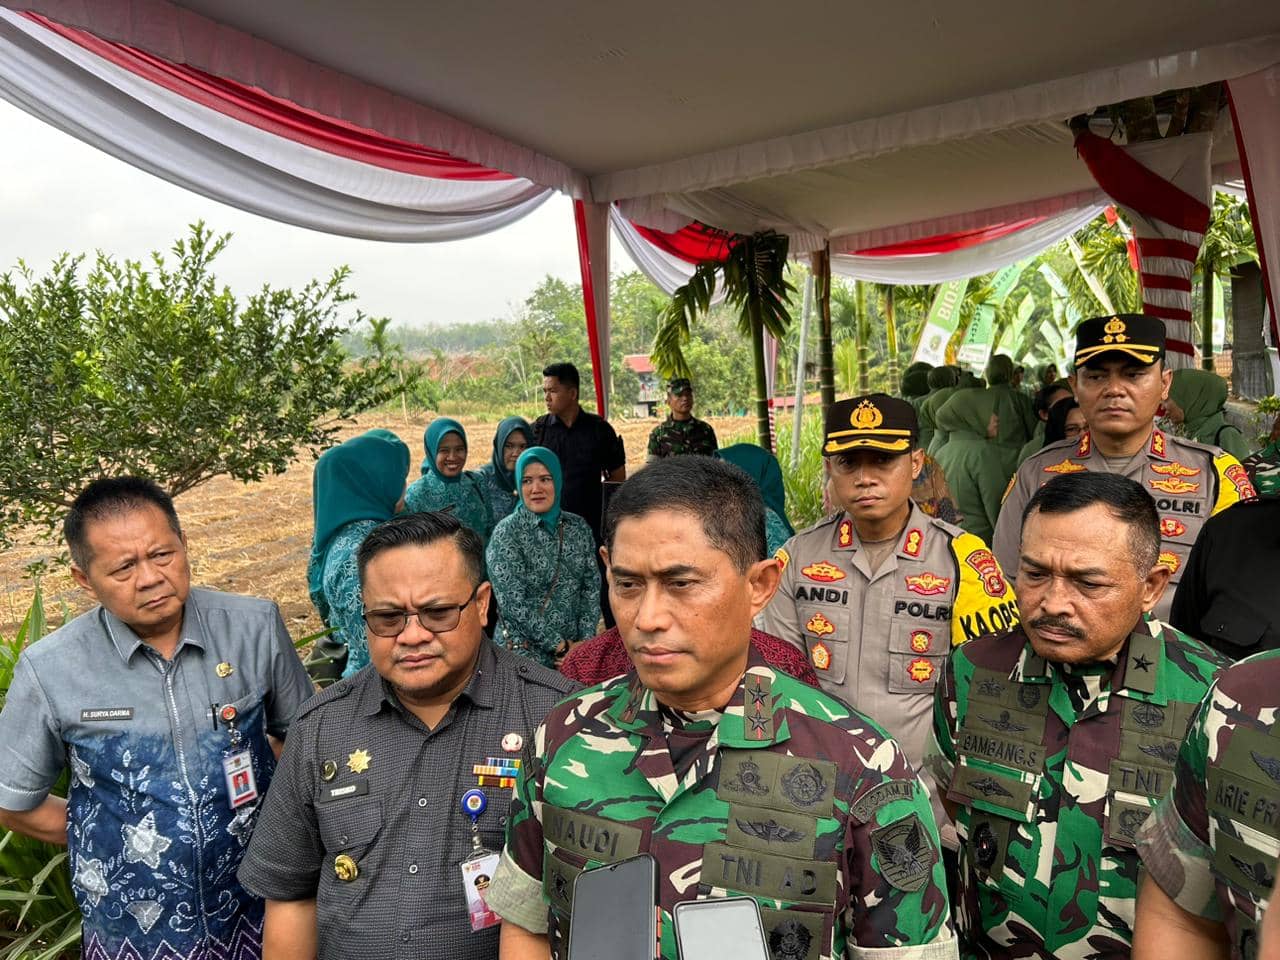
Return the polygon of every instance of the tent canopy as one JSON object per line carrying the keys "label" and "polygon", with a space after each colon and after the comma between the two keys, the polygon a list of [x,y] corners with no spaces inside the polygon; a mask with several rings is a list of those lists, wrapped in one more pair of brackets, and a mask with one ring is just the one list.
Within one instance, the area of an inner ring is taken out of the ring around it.
{"label": "tent canopy", "polygon": [[[1197,0],[1086,1],[1056,6],[994,0],[963,6],[933,2],[877,5],[800,2],[785,9],[761,0],[725,5],[658,2],[635,5],[566,0],[557,4],[406,3],[377,0],[355,5],[332,0],[180,0],[39,0],[4,2],[257,87],[300,104],[597,202],[620,201],[623,214],[643,224],[671,231],[693,217],[739,233],[774,227],[792,234],[794,251],[837,237],[837,249],[854,250],[1030,215],[1058,213],[1097,189],[1071,150],[1064,119],[1102,104],[1249,73],[1280,61],[1280,5],[1238,0],[1207,6]],[[1233,137],[1220,137],[1215,162],[1234,160]]]}

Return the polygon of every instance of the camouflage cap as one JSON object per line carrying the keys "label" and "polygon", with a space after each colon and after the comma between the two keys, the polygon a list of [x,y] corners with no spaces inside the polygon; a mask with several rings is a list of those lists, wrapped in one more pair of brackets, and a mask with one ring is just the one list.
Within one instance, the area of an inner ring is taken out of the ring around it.
{"label": "camouflage cap", "polygon": [[1076,369],[1107,354],[1120,354],[1136,360],[1144,366],[1151,366],[1165,354],[1165,327],[1161,319],[1141,314],[1118,314],[1087,319],[1080,323],[1076,331],[1076,350],[1073,365]]}
{"label": "camouflage cap", "polygon": [[916,410],[906,401],[881,393],[876,393],[838,401],[831,406],[826,416],[823,455],[830,456],[850,450],[866,448],[899,453],[909,452],[919,431]]}
{"label": "camouflage cap", "polygon": [[690,379],[683,377],[677,377],[669,380],[667,386],[668,394],[677,395],[684,393],[692,393],[693,387]]}

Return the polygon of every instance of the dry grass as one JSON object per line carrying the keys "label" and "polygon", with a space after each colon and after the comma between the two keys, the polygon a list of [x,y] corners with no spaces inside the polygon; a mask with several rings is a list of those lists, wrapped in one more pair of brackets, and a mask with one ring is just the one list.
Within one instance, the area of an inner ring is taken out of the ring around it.
{"label": "dry grass", "polygon": [[[301,637],[322,627],[308,599],[305,573],[312,532],[311,499],[312,458],[305,454],[283,474],[249,485],[222,476],[178,498],[177,505],[189,541],[194,583],[222,590],[271,598],[279,604],[292,635]],[[22,573],[30,562],[56,554],[49,544],[30,544],[14,548],[0,559],[0,635],[11,635],[24,615],[32,593],[31,581]],[[65,611],[71,617],[91,607],[92,600],[78,589],[64,566],[44,577],[46,612],[51,624],[61,623]],[[406,421],[397,411],[368,414],[341,433],[343,439],[376,427],[391,429],[404,438],[414,453],[409,480],[417,477],[421,458],[421,431],[429,417]],[[651,420],[614,422],[624,440],[630,473],[643,466],[648,434],[657,421]],[[468,417],[458,418],[470,434],[469,468],[478,468],[490,458],[493,424]],[[750,418],[711,418],[712,423],[721,438],[751,428]]]}

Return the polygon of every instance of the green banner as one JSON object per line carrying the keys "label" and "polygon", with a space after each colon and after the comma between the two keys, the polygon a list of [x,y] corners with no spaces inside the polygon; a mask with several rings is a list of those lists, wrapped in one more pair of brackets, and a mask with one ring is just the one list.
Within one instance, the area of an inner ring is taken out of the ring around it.
{"label": "green banner", "polygon": [[946,363],[946,347],[958,325],[961,305],[968,285],[968,279],[947,281],[940,285],[925,322],[912,361],[924,361],[936,367]]}
{"label": "green banner", "polygon": [[1026,266],[1027,260],[1007,266],[997,273],[993,281],[991,298],[978,307],[957,353],[957,361],[981,376],[993,349],[993,335],[997,311],[1013,290]]}

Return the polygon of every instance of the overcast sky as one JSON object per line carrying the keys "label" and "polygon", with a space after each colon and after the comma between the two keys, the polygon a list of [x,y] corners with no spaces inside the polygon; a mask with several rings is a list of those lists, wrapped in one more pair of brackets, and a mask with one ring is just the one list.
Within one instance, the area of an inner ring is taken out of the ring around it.
{"label": "overcast sky", "polygon": [[[216,263],[216,275],[240,294],[262,286],[297,286],[344,263],[354,270],[350,286],[366,314],[391,316],[396,323],[417,326],[465,321],[482,321],[509,316],[546,273],[576,283],[580,281],[571,202],[557,194],[527,218],[499,231],[466,240],[432,244],[394,244],[332,236],[264,219],[183,190],[86,145],[0,100],[0,259],[0,272],[10,269],[20,257],[41,273],[59,252],[92,252],[99,249],[121,257],[137,258],[157,249],[166,251],[190,223],[202,218],[214,231],[234,233],[232,243]],[[615,271],[634,267],[615,241],[611,252]]]}

